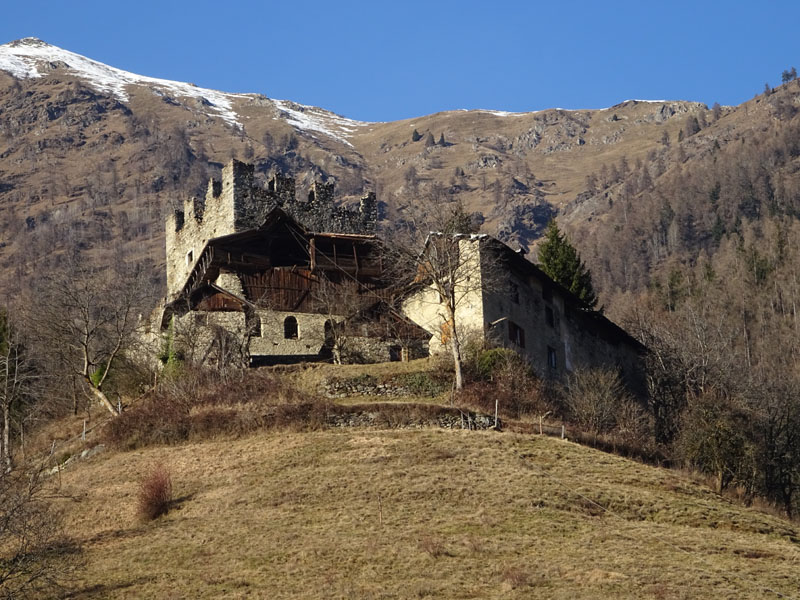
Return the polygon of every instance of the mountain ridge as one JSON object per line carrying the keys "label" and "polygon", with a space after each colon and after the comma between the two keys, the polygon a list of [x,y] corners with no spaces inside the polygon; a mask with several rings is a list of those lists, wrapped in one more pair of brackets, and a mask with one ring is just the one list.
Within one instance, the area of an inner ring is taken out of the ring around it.
{"label": "mountain ridge", "polygon": [[[173,205],[199,193],[230,157],[254,163],[259,178],[277,170],[296,176],[300,194],[316,179],[335,179],[339,202],[355,202],[366,190],[378,193],[384,226],[413,218],[421,202],[460,201],[489,232],[511,244],[533,245],[549,219],[562,214],[567,230],[576,231],[598,222],[616,193],[614,186],[593,195],[586,182],[606,169],[645,166],[656,183],[663,173],[681,167],[698,149],[698,139],[720,144],[739,135],[740,113],[756,108],[746,117],[762,119],[759,106],[709,108],[696,102],[627,100],[605,109],[566,110],[552,109],[520,113],[483,109],[446,111],[393,122],[358,122],[323,109],[255,94],[230,94],[182,83],[132,74],[28,37],[0,47],[0,256],[21,275],[32,271],[37,261],[70,247],[95,252],[112,244],[134,260],[151,260],[157,273],[163,263],[163,216]],[[679,142],[688,121],[704,123],[703,133]]]}

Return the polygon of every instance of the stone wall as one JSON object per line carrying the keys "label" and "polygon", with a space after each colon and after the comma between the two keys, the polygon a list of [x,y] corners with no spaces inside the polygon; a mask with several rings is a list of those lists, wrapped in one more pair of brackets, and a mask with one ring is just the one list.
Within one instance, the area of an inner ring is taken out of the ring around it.
{"label": "stone wall", "polygon": [[[247,363],[248,355],[247,343],[248,343],[246,315],[240,312],[203,312],[192,311],[174,318],[172,330],[174,348],[179,355],[192,362],[205,363],[215,363],[220,360],[243,366]],[[224,353],[224,357],[220,356],[220,352]]]}
{"label": "stone wall", "polygon": [[631,390],[638,395],[644,395],[643,364],[639,349],[624,333],[599,314],[580,309],[575,301],[534,270],[527,272],[499,270],[490,253],[482,267],[485,272],[503,273],[506,280],[495,278],[493,286],[484,292],[484,328],[493,342],[512,349],[525,356],[540,377],[564,380],[569,373],[579,368],[606,368],[619,369]]}
{"label": "stone wall", "polygon": [[329,415],[326,420],[326,425],[333,427],[367,427],[390,428],[421,428],[436,427],[448,429],[485,430],[500,429],[502,424],[498,418],[496,427],[494,417],[487,415],[454,409],[450,410],[445,410],[435,415],[427,415],[423,413],[418,415],[403,415],[396,410],[384,409],[375,410],[353,410]]}
{"label": "stone wall", "polygon": [[333,377],[326,380],[321,387],[320,393],[330,398],[339,398],[355,396],[397,397],[412,396],[435,397],[451,389],[451,382],[449,378],[441,378],[429,372],[422,371],[402,374],[386,378],[380,378],[369,375],[363,375],[349,378]]}
{"label": "stone wall", "polygon": [[406,353],[405,360],[412,360],[429,356],[428,343],[420,340],[405,341],[397,339],[360,336],[347,336],[343,343],[344,349],[342,356],[343,362],[348,364],[357,363],[374,363],[401,360],[402,352]]}
{"label": "stone wall", "polygon": [[[253,337],[250,342],[250,349],[251,355],[272,356],[300,356],[319,355],[325,343],[325,322],[332,317],[320,314],[263,310],[259,310],[257,314],[261,323],[260,330],[261,334]],[[284,335],[284,326],[286,319],[292,317],[297,321],[297,337],[287,339]]]}

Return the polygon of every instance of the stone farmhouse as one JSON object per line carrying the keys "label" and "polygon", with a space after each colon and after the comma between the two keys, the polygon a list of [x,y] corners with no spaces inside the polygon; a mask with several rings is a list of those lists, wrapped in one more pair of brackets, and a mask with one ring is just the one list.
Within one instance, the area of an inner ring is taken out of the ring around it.
{"label": "stone farmhouse", "polygon": [[[563,380],[569,372],[582,367],[606,367],[619,369],[628,388],[641,397],[645,392],[643,356],[646,348],[599,312],[588,309],[580,299],[546,275],[540,268],[526,259],[521,251],[516,251],[493,237],[484,234],[452,236],[452,243],[463,267],[455,283],[455,319],[461,341],[476,335],[488,339],[492,344],[511,348],[527,359],[540,377]],[[404,313],[432,335],[430,347],[432,352],[444,350],[451,326],[438,293],[431,285],[404,300]]]}
{"label": "stone farmhouse", "polygon": [[[156,330],[181,354],[199,362],[235,362],[253,365],[332,359],[343,362],[372,362],[412,359],[445,349],[449,325],[436,292],[422,280],[410,287],[391,282],[383,244],[375,234],[378,207],[373,193],[363,198],[355,211],[333,204],[333,184],[315,183],[305,200],[296,199],[294,179],[275,175],[264,188],[255,184],[253,166],[233,160],[223,168],[221,181],[210,180],[205,198],[192,198],[166,219],[167,298],[158,311]],[[601,314],[586,309],[579,299],[553,281],[521,254],[489,235],[457,235],[453,239],[467,274],[458,290],[457,322],[461,335],[479,335],[521,353],[541,376],[559,378],[579,366],[619,367],[632,390],[643,390],[642,345]]]}

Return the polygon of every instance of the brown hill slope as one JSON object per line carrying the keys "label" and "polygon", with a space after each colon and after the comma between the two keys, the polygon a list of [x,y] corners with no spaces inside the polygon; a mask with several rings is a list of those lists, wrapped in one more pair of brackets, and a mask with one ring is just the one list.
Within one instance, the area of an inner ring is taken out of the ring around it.
{"label": "brown hill slope", "polygon": [[[70,529],[84,544],[87,569],[73,598],[186,597],[359,598],[486,598],[709,597],[766,598],[795,593],[798,583],[796,534],[789,523],[731,504],[673,472],[653,468],[554,439],[476,432],[350,430],[337,432],[263,434],[234,441],[217,441],[102,455],[64,471],[60,493]],[[152,524],[138,522],[135,515],[137,482],[158,462],[171,470],[177,501],[171,512]]]}

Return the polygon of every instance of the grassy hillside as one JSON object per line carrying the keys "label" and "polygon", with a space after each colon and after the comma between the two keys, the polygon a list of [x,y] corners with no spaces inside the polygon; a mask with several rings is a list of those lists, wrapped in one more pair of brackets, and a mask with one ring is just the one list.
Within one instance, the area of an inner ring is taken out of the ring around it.
{"label": "grassy hillside", "polygon": [[[510,434],[430,430],[353,430],[260,434],[233,441],[223,440],[98,455],[63,472],[60,494],[69,529],[83,544],[88,567],[71,598],[532,598],[646,597],[651,598],[761,598],[791,596],[799,587],[797,530],[785,521],[733,504],[672,471],[654,468],[555,439]],[[158,462],[171,469],[177,500],[171,512],[154,522],[142,523],[135,516],[138,481]]]}

